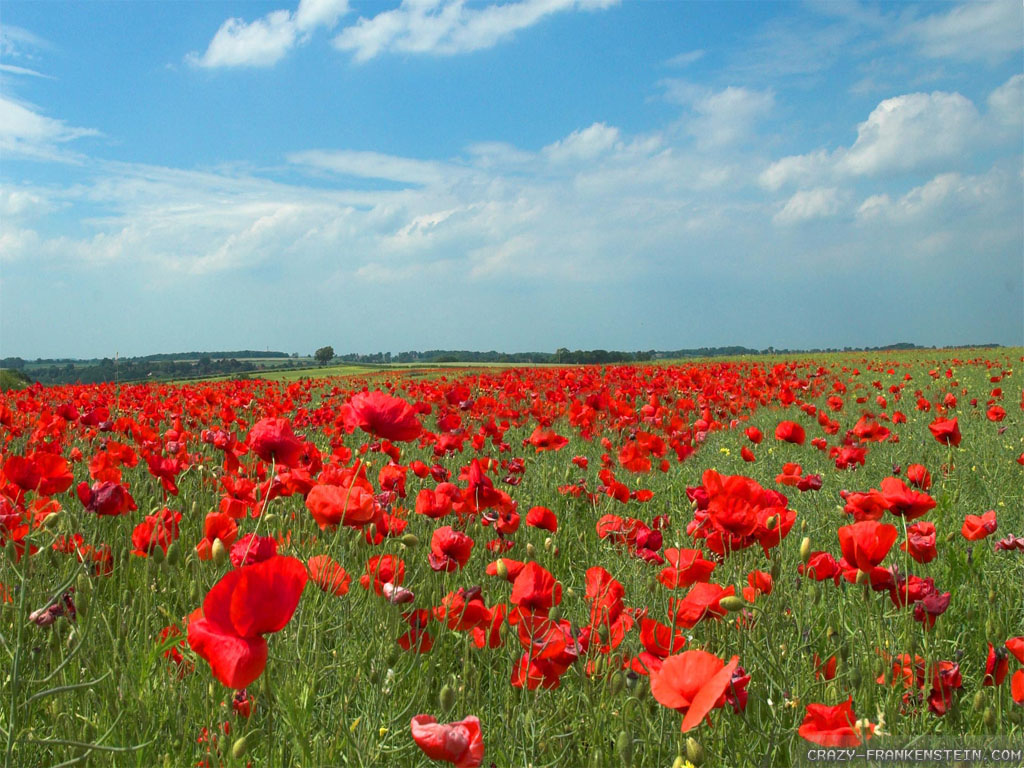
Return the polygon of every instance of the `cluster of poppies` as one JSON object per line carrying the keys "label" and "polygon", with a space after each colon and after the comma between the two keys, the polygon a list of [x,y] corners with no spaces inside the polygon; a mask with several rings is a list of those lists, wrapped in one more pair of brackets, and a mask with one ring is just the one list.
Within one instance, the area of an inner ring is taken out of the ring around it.
{"label": "cluster of poppies", "polygon": [[[183,675],[198,656],[218,682],[242,694],[266,670],[270,636],[284,630],[299,609],[307,582],[338,598],[347,595],[353,579],[387,610],[400,612],[405,630],[393,641],[407,653],[430,653],[440,633],[465,633],[482,653],[510,647],[508,682],[517,689],[558,689],[571,669],[592,677],[613,673],[648,678],[655,700],[680,714],[684,733],[710,721],[714,710],[745,711],[751,677],[738,656],[694,642],[701,624],[731,621],[741,630],[771,606],[783,546],[801,516],[787,494],[833,495],[846,515],[835,545],[816,550],[803,540],[797,577],[881,594],[931,632],[951,604],[952,585],[938,586],[924,568],[942,556],[932,473],[945,478],[956,473],[953,451],[962,445],[960,396],[952,367],[927,371],[931,386],[915,388],[912,373],[875,365],[868,383],[860,370],[805,364],[714,363],[672,367],[539,369],[467,375],[457,379],[387,379],[356,390],[337,382],[223,382],[218,384],[66,387],[5,393],[0,401],[0,545],[16,561],[38,549],[32,532],[75,510],[75,522],[92,522],[57,536],[53,548],[86,564],[95,579],[114,568],[112,551],[127,547],[135,558],[180,558],[183,545],[219,578],[182,626],[181,644],[167,651]],[[905,686],[904,709],[946,713],[963,685],[958,662],[901,654],[879,683]],[[412,740],[431,758],[469,767],[482,764],[484,744],[477,716],[445,725],[424,713],[411,719]],[[880,445],[899,443],[904,397],[926,418],[940,457],[889,469],[875,488],[856,480]],[[806,703],[799,735],[824,746],[853,745],[874,734],[875,724],[855,718],[852,696],[836,704]],[[558,574],[559,537],[567,533],[595,537],[610,563],[650,571],[655,597],[631,595],[603,564],[571,563]],[[693,457],[717,434],[734,434],[744,466],[768,463],[774,450],[783,458],[763,480],[719,471]],[[1024,665],[1024,637],[990,643],[983,684],[1002,686],[1014,657]],[[260,522],[286,498],[296,498],[293,530],[303,533],[301,546],[288,535],[260,535]],[[547,505],[529,504],[520,484],[541,461],[558,466]],[[964,512],[960,535],[973,546],[1001,528],[996,509]],[[411,556],[452,584],[436,605],[421,599],[432,591],[405,581]],[[584,573],[583,621],[573,622],[563,616],[563,579]],[[993,387],[986,402],[969,401],[992,429],[1005,430],[1002,387]],[[365,561],[339,562],[326,543],[350,533],[366,551]],[[137,519],[129,542],[105,541],[104,518]],[[740,593],[722,574],[753,553],[764,565],[747,571]],[[991,547],[1000,557],[1024,556],[1024,539],[1010,533]],[[32,619],[43,627],[72,612],[57,602]],[[182,491],[182,477],[193,468],[202,479],[199,500]],[[815,676],[834,679],[838,660],[815,657]],[[672,472],[679,502],[653,504]],[[1014,670],[1011,699],[1024,704],[1024,669]],[[837,475],[804,470],[822,452]],[[989,362],[992,385],[1013,374]],[[530,536],[546,537],[543,564]],[[174,624],[163,629],[162,641],[180,635]],[[749,423],[769,410],[764,430]],[[863,490],[837,490],[836,479]]]}

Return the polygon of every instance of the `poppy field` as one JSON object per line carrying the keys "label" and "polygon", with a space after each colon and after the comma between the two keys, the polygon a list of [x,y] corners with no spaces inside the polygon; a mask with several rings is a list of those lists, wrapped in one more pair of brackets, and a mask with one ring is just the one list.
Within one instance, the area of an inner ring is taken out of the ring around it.
{"label": "poppy field", "polygon": [[832,355],[659,365],[451,371],[418,378],[395,372],[335,379],[41,387],[0,393],[0,745],[6,766],[109,765],[168,766],[749,766],[797,764],[812,748],[984,742],[1020,747],[1024,739],[1024,395],[1021,350],[987,349]]}

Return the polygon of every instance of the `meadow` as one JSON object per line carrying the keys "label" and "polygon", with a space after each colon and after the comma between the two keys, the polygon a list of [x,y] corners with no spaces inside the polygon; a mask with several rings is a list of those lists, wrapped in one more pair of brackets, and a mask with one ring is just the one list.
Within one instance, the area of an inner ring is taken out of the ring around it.
{"label": "meadow", "polygon": [[0,742],[5,766],[129,765],[148,766],[788,766],[805,761],[809,749],[915,745],[1024,747],[1024,358],[1020,349],[959,350],[680,362],[669,365],[374,372],[316,379],[35,387],[0,393]]}

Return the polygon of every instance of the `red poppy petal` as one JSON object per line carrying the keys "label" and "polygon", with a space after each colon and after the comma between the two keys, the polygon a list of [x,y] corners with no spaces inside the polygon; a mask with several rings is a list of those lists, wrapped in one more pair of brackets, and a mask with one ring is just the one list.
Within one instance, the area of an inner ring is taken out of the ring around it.
{"label": "red poppy petal", "polygon": [[292,617],[308,578],[307,570],[301,561],[291,557],[275,556],[256,564],[239,569],[240,576],[231,598],[230,607],[231,624],[242,637],[252,637],[281,630]]}
{"label": "red poppy petal", "polygon": [[739,662],[738,656],[733,656],[729,663],[718,672],[703,686],[694,699],[685,716],[681,728],[682,732],[686,732],[699,725],[705,716],[716,704],[719,699],[725,692],[731,680],[732,674]]}

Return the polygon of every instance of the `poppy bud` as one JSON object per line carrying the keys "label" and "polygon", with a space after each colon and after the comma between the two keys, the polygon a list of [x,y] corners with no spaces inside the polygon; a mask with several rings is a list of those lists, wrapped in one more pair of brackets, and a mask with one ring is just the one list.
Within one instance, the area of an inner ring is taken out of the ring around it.
{"label": "poppy bud", "polygon": [[955,532],[951,531],[945,538],[945,543],[950,543],[954,540],[955,536]]}
{"label": "poppy bud", "polygon": [[181,555],[181,551],[177,541],[175,541],[168,547],[166,559],[167,566],[176,566],[180,563]]}
{"label": "poppy bud", "polygon": [[544,543],[544,549],[550,551],[552,547],[553,541],[551,537],[546,537]]}
{"label": "poppy bud", "polygon": [[508,568],[503,559],[499,559],[495,565],[495,571],[497,576],[502,579],[507,579],[509,572]]}
{"label": "poppy bud", "polygon": [[672,764],[672,768],[686,768],[688,760],[681,755],[677,755],[675,759]]}
{"label": "poppy bud", "polygon": [[151,560],[156,564],[162,564],[166,558],[166,554],[163,548],[159,546],[155,546],[149,553]]}
{"label": "poppy bud", "polygon": [[866,585],[870,583],[870,575],[866,572],[862,570],[858,569],[856,576],[856,583],[860,585]]}
{"label": "poppy bud", "polygon": [[801,533],[806,533],[806,532],[808,525],[806,520],[802,520],[801,523]]}
{"label": "poppy bud", "polygon": [[528,543],[526,549],[527,556],[531,559],[534,559],[536,556],[536,548],[532,543]]}
{"label": "poppy bud", "polygon": [[15,562],[17,557],[17,547],[13,539],[7,541],[5,548],[5,552],[6,556],[10,562]]}
{"label": "poppy bud", "polygon": [[747,605],[746,601],[741,597],[734,595],[730,595],[720,599],[719,604],[722,608],[729,612],[737,612],[744,609]]}
{"label": "poppy bud", "polygon": [[548,616],[549,620],[556,623],[560,620],[562,615],[560,607],[556,605],[552,607],[549,611]]}
{"label": "poppy bud", "polygon": [[42,524],[44,528],[49,529],[53,528],[60,520],[60,514],[57,512],[51,512],[43,519]]}
{"label": "poppy bud", "polygon": [[215,538],[211,548],[211,555],[212,559],[217,566],[222,566],[224,563],[228,555],[226,546],[220,538]]}
{"label": "poppy bud", "polygon": [[996,723],[996,719],[994,711],[991,707],[986,707],[983,714],[983,721],[986,727],[990,728],[994,727]]}
{"label": "poppy bud", "polygon": [[626,730],[620,731],[616,743],[616,750],[619,757],[623,764],[627,766],[632,765],[633,749],[633,741],[631,736]]}
{"label": "poppy bud", "polygon": [[419,544],[419,539],[414,533],[408,533],[402,536],[401,541],[404,546],[411,549],[417,547]]}
{"label": "poppy bud", "polygon": [[811,552],[811,543],[809,537],[804,537],[801,542],[799,551],[802,562],[806,565],[809,561]]}
{"label": "poppy bud", "polygon": [[704,762],[704,750],[701,744],[693,738],[689,737],[686,742],[686,759],[695,766],[699,767]]}
{"label": "poppy bud", "polygon": [[443,712],[448,712],[454,706],[456,699],[456,694],[451,685],[445,684],[441,689],[439,696],[439,702]]}
{"label": "poppy bud", "polygon": [[235,741],[232,747],[232,755],[235,759],[239,759],[245,755],[248,749],[247,737],[243,736]]}
{"label": "poppy bud", "polygon": [[991,589],[988,594],[988,601],[990,604],[994,604],[997,598],[997,594],[995,590]]}
{"label": "poppy bud", "polygon": [[765,526],[768,531],[774,530],[778,524],[779,520],[779,516],[777,514],[769,517],[766,521]]}
{"label": "poppy bud", "polygon": [[984,706],[985,702],[985,696],[983,690],[978,690],[973,698],[972,706],[972,710],[975,712],[981,711]]}
{"label": "poppy bud", "polygon": [[862,674],[859,668],[855,667],[850,671],[849,678],[852,685],[855,688],[859,687],[862,681]]}
{"label": "poppy bud", "polygon": [[846,662],[849,657],[850,651],[848,643],[844,642],[839,646],[839,656],[842,661]]}
{"label": "poppy bud", "polygon": [[576,594],[572,587],[568,587],[565,593],[567,598],[570,600],[574,599]]}
{"label": "poppy bud", "polygon": [[773,581],[777,581],[781,574],[781,565],[779,560],[775,560],[772,565],[770,570],[770,574],[773,580]]}
{"label": "poppy bud", "polygon": [[75,605],[77,614],[83,617],[88,614],[92,589],[92,585],[87,577],[84,573],[79,575],[76,579],[75,594]]}
{"label": "poppy bud", "polygon": [[376,523],[371,523],[368,528],[368,536],[370,540],[375,540],[378,534],[378,529]]}
{"label": "poppy bud", "polygon": [[617,672],[612,675],[609,687],[609,691],[612,696],[616,696],[621,693],[625,685],[625,677],[621,672]]}
{"label": "poppy bud", "polygon": [[279,523],[280,519],[276,513],[267,513],[264,518],[266,523],[268,527],[272,529],[276,527]]}
{"label": "poppy bud", "polygon": [[816,582],[813,586],[812,595],[812,599],[815,604],[819,604],[822,596],[822,591],[819,585]]}

